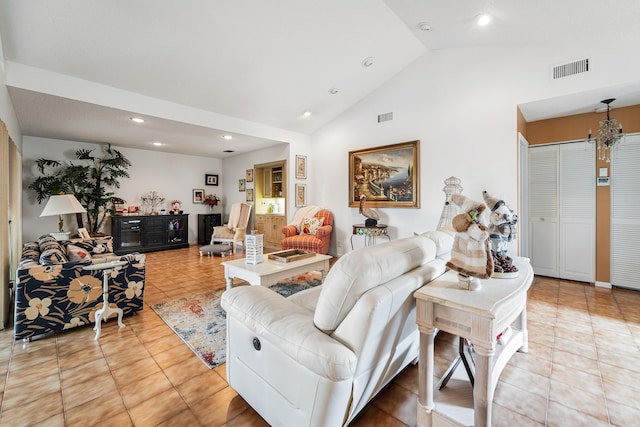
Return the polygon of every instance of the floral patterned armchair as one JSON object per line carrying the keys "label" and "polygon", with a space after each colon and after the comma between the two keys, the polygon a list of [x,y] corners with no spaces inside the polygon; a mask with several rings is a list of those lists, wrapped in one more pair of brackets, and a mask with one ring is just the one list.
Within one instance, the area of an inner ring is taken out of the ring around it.
{"label": "floral patterned armchair", "polygon": [[122,309],[125,315],[135,313],[143,308],[143,295],[145,275],[145,255],[136,253],[121,256],[115,255],[112,251],[111,237],[77,241],[65,241],[57,242],[51,235],[40,236],[38,241],[28,242],[24,245],[21,259],[17,271],[14,338],[28,340],[37,336],[85,325],[93,325],[95,321],[95,312],[103,306],[102,286],[103,270],[83,270],[88,265],[118,260],[126,261],[128,263],[112,271],[109,283],[109,297],[110,305]]}

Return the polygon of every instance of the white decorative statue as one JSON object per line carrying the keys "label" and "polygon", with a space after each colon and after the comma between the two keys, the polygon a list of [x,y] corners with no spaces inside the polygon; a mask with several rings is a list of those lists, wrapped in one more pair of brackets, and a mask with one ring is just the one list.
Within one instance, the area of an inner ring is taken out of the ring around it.
{"label": "white decorative statue", "polygon": [[503,200],[490,196],[487,191],[483,191],[483,197],[487,205],[491,211],[489,222],[489,238],[494,267],[493,277],[500,278],[510,278],[518,276],[518,269],[512,264],[512,260],[507,254],[507,245],[516,239],[516,231],[517,215],[507,206]]}

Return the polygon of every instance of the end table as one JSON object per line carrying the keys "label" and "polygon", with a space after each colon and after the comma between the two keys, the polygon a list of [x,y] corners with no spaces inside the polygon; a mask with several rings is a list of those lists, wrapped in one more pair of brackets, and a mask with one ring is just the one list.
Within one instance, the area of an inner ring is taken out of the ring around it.
{"label": "end table", "polygon": [[114,308],[110,307],[109,303],[108,284],[109,278],[113,270],[117,267],[127,264],[127,261],[113,261],[105,263],[84,266],[83,270],[103,270],[103,307],[95,312],[95,325],[94,329],[96,332],[95,340],[99,339],[101,331],[101,321],[103,320],[106,322],[109,316],[113,313],[118,313],[118,324],[120,328],[125,326],[122,322],[123,310],[119,308]]}
{"label": "end table", "polygon": [[354,249],[353,240],[353,236],[364,236],[365,240],[364,244],[367,246],[374,245],[378,236],[386,237],[390,241],[390,237],[387,233],[387,229],[388,225],[384,224],[379,224],[372,226],[368,226],[364,224],[356,224],[352,226],[351,246],[352,250]]}

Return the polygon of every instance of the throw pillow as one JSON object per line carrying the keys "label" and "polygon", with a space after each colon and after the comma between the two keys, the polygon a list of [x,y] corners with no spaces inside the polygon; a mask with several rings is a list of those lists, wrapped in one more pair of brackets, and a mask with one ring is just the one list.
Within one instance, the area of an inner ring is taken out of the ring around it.
{"label": "throw pillow", "polygon": [[67,247],[67,255],[70,261],[78,261],[91,260],[92,258],[89,252],[85,249],[70,243]]}
{"label": "throw pillow", "polygon": [[69,260],[65,253],[60,249],[52,248],[44,251],[42,253],[39,260],[41,265],[45,265],[60,264],[64,263],[69,262]]}
{"label": "throw pillow", "polygon": [[104,254],[113,252],[111,242],[109,241],[103,241],[96,239],[90,239],[92,240],[77,241],[72,244],[78,247],[85,250],[91,255]]}
{"label": "throw pillow", "polygon": [[60,244],[53,236],[49,235],[44,235],[39,238],[39,248],[41,252],[43,252],[49,249],[57,249],[62,250]]}
{"label": "throw pillow", "polygon": [[325,218],[317,218],[304,218],[303,222],[302,233],[303,234],[315,235],[317,231],[323,224]]}

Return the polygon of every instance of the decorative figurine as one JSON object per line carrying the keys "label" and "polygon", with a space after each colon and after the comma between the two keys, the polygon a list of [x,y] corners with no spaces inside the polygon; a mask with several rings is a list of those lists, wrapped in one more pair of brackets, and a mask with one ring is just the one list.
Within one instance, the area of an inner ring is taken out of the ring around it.
{"label": "decorative figurine", "polygon": [[518,269],[513,265],[512,260],[507,254],[507,244],[516,239],[516,231],[517,215],[507,206],[503,200],[490,196],[487,191],[483,191],[483,197],[487,205],[491,211],[490,218],[489,237],[494,266],[494,272],[493,277],[500,278],[512,278],[518,276]]}
{"label": "decorative figurine", "polygon": [[367,226],[376,226],[379,219],[379,215],[375,210],[365,207],[366,197],[365,193],[360,195],[359,213],[366,217],[365,224]]}
{"label": "decorative figurine", "polygon": [[474,201],[460,194],[452,194],[451,201],[460,208],[461,213],[453,217],[452,225],[456,233],[451,254],[451,258],[446,265],[453,270],[458,272],[459,283],[462,288],[470,290],[479,290],[481,286],[480,279],[486,279],[491,277],[493,272],[493,261],[489,247],[489,235],[482,212],[487,208],[483,203]]}
{"label": "decorative figurine", "polygon": [[182,213],[181,209],[181,201],[179,200],[172,200],[171,203],[171,212],[170,210],[169,214],[177,215]]}

